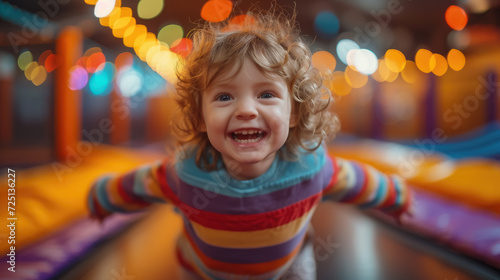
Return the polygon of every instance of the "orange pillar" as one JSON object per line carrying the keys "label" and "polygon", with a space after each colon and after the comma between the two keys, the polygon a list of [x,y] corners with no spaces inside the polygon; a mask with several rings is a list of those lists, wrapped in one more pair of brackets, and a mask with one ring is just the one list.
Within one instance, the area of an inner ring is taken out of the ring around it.
{"label": "orange pillar", "polygon": [[54,109],[55,151],[57,160],[65,160],[70,150],[74,152],[81,137],[81,90],[71,90],[68,86],[70,78],[70,70],[76,63],[77,59],[82,56],[82,35],[80,29],[73,27],[67,27],[62,30],[57,39],[55,49],[60,63],[55,74],[55,100]]}
{"label": "orange pillar", "polygon": [[13,119],[13,106],[12,95],[13,77],[9,75],[8,77],[0,78],[0,145],[9,145],[13,140],[13,125],[12,127]]}

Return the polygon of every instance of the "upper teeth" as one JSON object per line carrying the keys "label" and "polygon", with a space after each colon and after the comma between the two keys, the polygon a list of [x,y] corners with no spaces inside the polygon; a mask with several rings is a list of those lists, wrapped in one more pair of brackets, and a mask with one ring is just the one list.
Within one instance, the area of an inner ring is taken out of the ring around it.
{"label": "upper teeth", "polygon": [[245,135],[250,134],[260,133],[263,131],[257,130],[241,130],[233,132],[236,134],[241,134]]}

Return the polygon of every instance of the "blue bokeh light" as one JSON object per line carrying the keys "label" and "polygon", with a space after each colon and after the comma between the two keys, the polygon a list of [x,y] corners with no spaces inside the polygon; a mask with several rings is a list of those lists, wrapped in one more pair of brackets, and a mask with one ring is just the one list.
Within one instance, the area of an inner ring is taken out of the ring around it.
{"label": "blue bokeh light", "polygon": [[314,25],[317,35],[324,39],[331,39],[335,37],[339,31],[340,27],[339,18],[333,13],[328,11],[324,11],[317,14],[315,18]]}
{"label": "blue bokeh light", "polygon": [[91,92],[95,95],[108,95],[111,90],[113,86],[112,82],[114,77],[115,71],[115,66],[109,62],[105,62],[104,66],[100,66],[100,69],[93,74],[90,79],[89,84],[89,88]]}

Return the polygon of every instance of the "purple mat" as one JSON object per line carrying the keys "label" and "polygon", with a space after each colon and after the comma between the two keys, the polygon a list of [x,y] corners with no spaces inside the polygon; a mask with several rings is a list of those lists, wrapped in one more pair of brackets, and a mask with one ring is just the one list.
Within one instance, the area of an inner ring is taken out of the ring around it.
{"label": "purple mat", "polygon": [[60,273],[66,268],[70,266],[80,257],[91,249],[96,244],[105,237],[117,232],[136,220],[142,216],[142,214],[133,214],[129,215],[117,214],[106,219],[101,225],[96,221],[88,219],[82,219],[75,222],[35,244],[19,250],[15,252],[15,272],[9,271],[9,257],[5,256],[0,259],[1,264],[0,279],[5,280],[45,280],[50,279]]}
{"label": "purple mat", "polygon": [[407,219],[403,227],[409,231],[436,241],[440,244],[451,248],[489,264],[500,269],[500,216],[483,210],[473,208],[469,206],[455,202],[415,188],[415,202],[414,214],[412,218]]}

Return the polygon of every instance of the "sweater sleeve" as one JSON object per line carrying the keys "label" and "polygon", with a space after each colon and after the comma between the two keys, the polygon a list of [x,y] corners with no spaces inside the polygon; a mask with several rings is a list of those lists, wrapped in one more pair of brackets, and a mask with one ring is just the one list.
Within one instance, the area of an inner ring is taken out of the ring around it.
{"label": "sweater sleeve", "polygon": [[395,215],[399,215],[408,210],[411,203],[411,191],[409,187],[403,179],[395,175],[387,175],[368,165],[339,158],[332,158],[334,173],[333,177],[329,184],[324,190],[323,197],[335,201],[356,204],[364,208],[376,208]]}
{"label": "sweater sleeve", "polygon": [[160,161],[150,165],[144,166],[138,169],[122,175],[111,175],[100,178],[93,184],[88,195],[88,206],[91,217],[101,220],[113,212],[132,212],[141,210],[155,202],[166,202],[167,200],[162,191],[159,178],[164,177],[165,169],[165,162]]}

